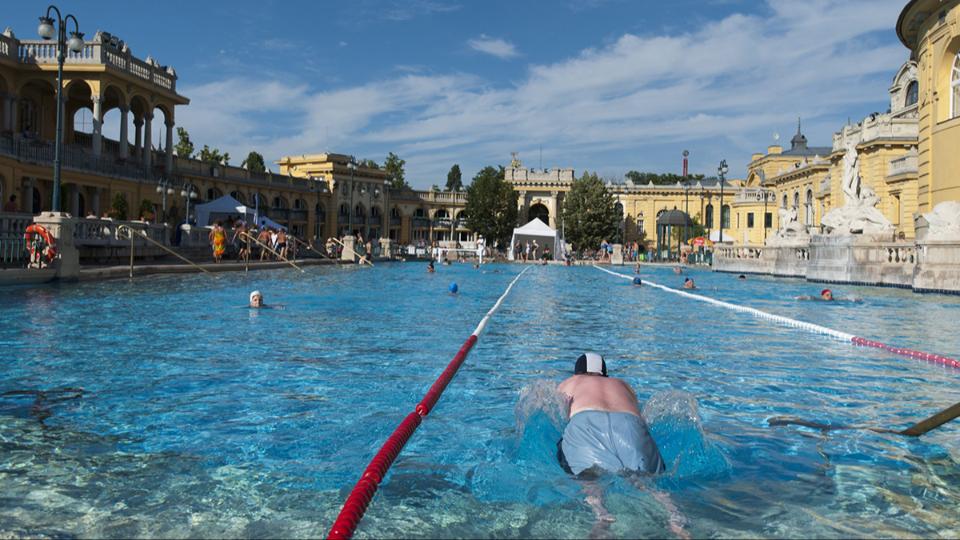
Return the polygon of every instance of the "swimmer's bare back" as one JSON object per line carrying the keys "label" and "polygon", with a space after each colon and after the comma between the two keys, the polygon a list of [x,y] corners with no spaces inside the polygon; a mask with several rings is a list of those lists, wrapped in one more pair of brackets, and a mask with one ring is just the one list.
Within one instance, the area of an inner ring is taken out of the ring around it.
{"label": "swimmer's bare back", "polygon": [[589,410],[612,412],[624,412],[640,417],[640,413],[636,396],[628,384],[620,379],[604,377],[596,375],[574,375],[561,383],[558,387],[558,392],[570,398],[569,416],[571,417],[579,412]]}

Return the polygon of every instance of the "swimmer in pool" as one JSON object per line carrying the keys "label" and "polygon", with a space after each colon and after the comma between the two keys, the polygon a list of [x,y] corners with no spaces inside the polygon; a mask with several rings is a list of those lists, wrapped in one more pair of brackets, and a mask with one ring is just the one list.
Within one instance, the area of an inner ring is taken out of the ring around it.
{"label": "swimmer in pool", "polygon": [[650,435],[640,412],[636,396],[628,384],[619,379],[608,377],[604,359],[597,353],[584,353],[575,361],[574,374],[558,386],[558,391],[569,403],[569,422],[558,445],[558,461],[567,472],[578,476],[593,469],[600,469],[615,473],[627,472],[651,474],[663,472],[664,464],[656,444]]}
{"label": "swimmer in pool", "polygon": [[250,293],[249,298],[249,308],[261,308],[265,307],[263,300],[263,295],[259,290],[255,290]]}
{"label": "swimmer in pool", "polygon": [[432,259],[429,263],[428,261],[427,272],[429,273],[433,273],[435,272],[435,268]]}
{"label": "swimmer in pool", "polygon": [[[593,533],[602,534],[614,519],[604,507],[600,487],[591,481],[604,472],[622,474],[630,479],[664,472],[665,466],[658,448],[648,429],[640,411],[636,395],[630,386],[622,380],[608,377],[606,364],[602,356],[595,353],[584,353],[575,362],[573,375],[559,384],[557,391],[567,404],[569,421],[557,446],[557,458],[563,470],[585,481],[583,488],[587,495],[586,501],[592,508],[597,519]],[[684,519],[667,495],[653,490],[652,494],[669,512],[671,529],[678,537],[689,538],[683,527]],[[637,488],[647,489],[637,481]]]}
{"label": "swimmer in pool", "polygon": [[819,296],[815,297],[808,295],[797,296],[795,300],[807,300],[831,302],[836,301],[846,301],[858,303],[863,301],[860,298],[854,297],[839,298],[835,297],[830,289],[826,288],[821,291]]}
{"label": "swimmer in pool", "polygon": [[683,286],[684,289],[695,289],[697,288],[692,278],[687,277],[689,278],[685,278]]}
{"label": "swimmer in pool", "polygon": [[738,276],[738,280],[745,280],[747,279],[745,275],[741,274]]}
{"label": "swimmer in pool", "polygon": [[680,266],[675,266],[673,269],[674,273],[678,275],[682,274],[682,270]]}

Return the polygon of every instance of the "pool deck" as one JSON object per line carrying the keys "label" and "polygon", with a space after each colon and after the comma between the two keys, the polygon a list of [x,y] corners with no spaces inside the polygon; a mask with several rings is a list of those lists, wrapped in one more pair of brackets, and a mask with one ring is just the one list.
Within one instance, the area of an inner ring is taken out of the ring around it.
{"label": "pool deck", "polygon": [[[237,262],[223,262],[218,264],[211,262],[198,263],[198,266],[210,272],[235,272],[240,271],[291,268],[290,263],[279,261],[252,261],[248,264]],[[115,266],[107,266],[85,267],[80,270],[80,281],[88,281],[106,279],[126,278],[130,277],[130,265],[117,265]],[[136,264],[133,268],[133,276],[139,276],[157,274],[180,273],[200,273],[197,268],[189,264],[169,263]],[[299,267],[342,264],[340,260],[320,259],[298,259],[291,261]]]}

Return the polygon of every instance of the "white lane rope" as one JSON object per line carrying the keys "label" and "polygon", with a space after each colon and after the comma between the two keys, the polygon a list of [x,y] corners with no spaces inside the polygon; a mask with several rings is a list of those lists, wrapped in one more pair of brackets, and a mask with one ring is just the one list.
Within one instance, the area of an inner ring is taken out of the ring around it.
{"label": "white lane rope", "polygon": [[[856,337],[852,334],[838,331],[823,326],[769,313],[758,309],[738,305],[691,293],[667,287],[645,279],[641,282],[646,286],[650,286],[676,295],[685,297],[735,311],[750,314],[756,317],[776,322],[791,327],[799,328],[810,332],[829,336],[839,340],[851,341]],[[612,271],[594,265],[594,268],[615,276],[632,281],[634,277]]]}
{"label": "white lane rope", "polygon": [[514,286],[523,274],[531,268],[529,266],[523,270],[513,279],[504,292],[490,310],[487,312],[471,335],[475,336],[479,336],[485,328],[489,320],[507,297]]}

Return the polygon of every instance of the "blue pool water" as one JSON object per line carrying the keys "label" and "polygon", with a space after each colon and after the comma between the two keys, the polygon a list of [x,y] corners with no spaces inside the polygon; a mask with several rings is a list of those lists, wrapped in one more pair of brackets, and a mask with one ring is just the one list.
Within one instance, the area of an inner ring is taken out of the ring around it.
{"label": "blue pool water", "polygon": [[[504,265],[438,267],[438,274],[426,274],[423,264],[406,263],[364,268],[308,268],[305,275],[287,270],[161,277],[3,290],[0,308],[0,433],[0,536],[165,537],[315,537],[325,535],[348,491],[383,440],[412,408],[521,267]],[[668,515],[654,494],[668,493],[694,536],[751,537],[960,536],[960,425],[948,425],[918,440],[863,431],[823,433],[804,428],[766,426],[771,415],[793,415],[828,423],[858,423],[902,427],[960,400],[960,372],[834,341],[631,283],[590,268],[534,267],[521,278],[443,397],[400,456],[358,530],[357,537],[585,537],[595,524],[581,484],[565,476],[554,459],[560,426],[548,389],[568,374],[577,355],[588,349],[605,354],[612,375],[625,378],[637,390],[670,472],[638,488],[614,477],[599,481],[615,520],[603,534],[614,537],[669,536]],[[833,287],[838,296],[856,295],[863,303],[796,302],[794,295],[817,293],[819,284],[754,276],[743,282],[730,275],[691,270],[704,294],[902,346],[960,356],[960,298],[918,295],[897,289]],[[254,288],[285,309],[254,311],[242,307]],[[666,268],[644,268],[643,277],[672,287],[682,281]],[[447,292],[455,280],[460,294]]]}

